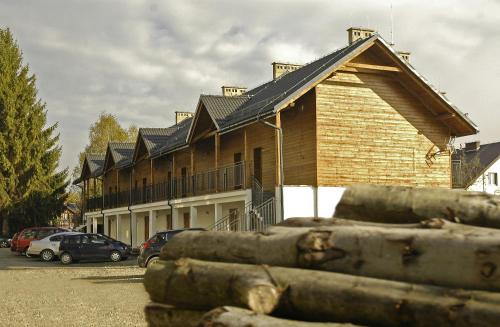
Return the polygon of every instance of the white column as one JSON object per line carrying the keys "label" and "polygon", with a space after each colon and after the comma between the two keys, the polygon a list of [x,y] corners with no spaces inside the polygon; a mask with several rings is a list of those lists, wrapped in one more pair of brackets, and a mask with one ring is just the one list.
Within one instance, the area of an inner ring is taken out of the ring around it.
{"label": "white column", "polygon": [[105,215],[104,214],[103,221],[104,227],[103,232],[104,230],[104,235],[110,236],[110,232],[111,232],[108,227],[109,227],[108,220],[109,222],[109,216]]}
{"label": "white column", "polygon": [[193,206],[191,206],[190,209],[190,227],[193,228],[198,227],[197,215],[198,211],[197,207]]}
{"label": "white column", "polygon": [[[121,238],[121,214],[117,214],[116,217],[116,239],[123,242],[123,240]],[[129,242],[124,242],[127,243]]]}
{"label": "white column", "polygon": [[131,229],[132,243],[132,247],[136,247],[138,245],[137,242],[137,216],[135,212],[132,212],[131,215]]}
{"label": "white column", "polygon": [[155,210],[150,210],[149,213],[149,237],[151,238],[156,232],[156,223],[157,211]]}
{"label": "white column", "polygon": [[218,203],[215,203],[214,206],[215,206],[214,211],[214,223],[215,223],[220,219],[222,218],[222,204]]}
{"label": "white column", "polygon": [[179,226],[178,220],[179,216],[179,209],[175,208],[172,208],[172,228],[175,229],[182,228],[182,226]]}
{"label": "white column", "polygon": [[86,216],[86,231],[87,233],[91,233],[92,219],[90,216]]}
{"label": "white column", "polygon": [[93,228],[92,233],[97,233],[97,228],[98,222],[97,217],[93,217],[92,219],[93,223]]}

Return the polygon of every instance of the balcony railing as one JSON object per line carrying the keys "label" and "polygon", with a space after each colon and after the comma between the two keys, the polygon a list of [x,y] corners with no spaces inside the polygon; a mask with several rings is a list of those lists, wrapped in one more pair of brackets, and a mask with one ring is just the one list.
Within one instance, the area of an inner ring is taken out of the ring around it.
{"label": "balcony railing", "polygon": [[[245,162],[241,162],[234,164],[225,166],[220,168],[178,178],[158,183],[146,185],[130,191],[124,191],[116,193],[108,194],[104,196],[104,209],[109,209],[131,205],[135,205],[193,196],[209,194],[219,192],[224,192],[246,188],[247,180],[247,176],[245,166]],[[91,211],[100,210],[103,205],[102,196],[87,199],[87,211]]]}

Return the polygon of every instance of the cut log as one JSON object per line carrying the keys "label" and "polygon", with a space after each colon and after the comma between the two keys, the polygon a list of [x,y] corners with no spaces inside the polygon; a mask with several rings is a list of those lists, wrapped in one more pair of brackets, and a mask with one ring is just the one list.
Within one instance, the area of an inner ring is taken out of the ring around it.
{"label": "cut log", "polygon": [[379,223],[375,222],[345,219],[335,217],[329,218],[311,217],[305,218],[299,217],[301,218],[289,218],[278,224],[273,225],[277,227],[307,227],[312,228],[330,226],[369,226],[385,228],[408,228],[431,229],[452,229],[476,231],[482,230],[484,231],[491,230],[491,228],[467,225],[451,222],[451,221],[439,218],[434,218],[420,221],[419,223]]}
{"label": "cut log", "polygon": [[486,227],[500,228],[500,197],[484,193],[442,189],[417,188],[397,186],[359,185],[355,185],[347,187],[335,210],[335,217],[384,223],[416,223],[431,218],[441,218],[465,224]]}
{"label": "cut log", "polygon": [[145,310],[146,319],[149,327],[162,327],[166,326],[175,327],[211,327],[215,326],[222,327],[247,327],[251,326],[260,327],[272,327],[276,326],[289,327],[356,327],[356,325],[340,323],[324,323],[297,321],[282,319],[256,313],[250,310],[234,307],[222,307],[214,309],[209,312],[185,309],[181,309],[168,305],[153,302],[146,305]]}
{"label": "cut log", "polygon": [[390,228],[396,227],[397,228],[420,228],[424,227],[419,223],[407,224],[388,224],[382,223],[368,222],[338,218],[334,217],[334,218],[306,217],[308,218],[296,217],[298,218],[289,218],[274,226],[287,227],[311,227],[338,226],[372,226]]}
{"label": "cut log", "polygon": [[[247,274],[243,280],[235,271],[218,271],[216,276],[213,271],[205,270],[201,267],[193,270],[191,266],[180,261],[163,262],[163,265],[154,265],[148,269],[145,275],[144,286],[149,293],[152,301],[169,304],[173,304],[177,307],[201,310],[227,305],[247,308],[258,313],[271,313],[278,304],[281,290],[269,277],[264,269],[256,270],[254,274]],[[165,272],[169,272],[169,278],[165,278]],[[204,290],[210,290],[205,295]],[[199,296],[201,291],[204,296]],[[191,287],[183,287],[188,284]],[[176,302],[171,302],[174,298]]]}
{"label": "cut log", "polygon": [[[188,231],[178,234],[163,247],[160,257],[165,260],[174,260],[185,257],[203,260],[252,264],[262,264],[286,267],[296,267],[345,273],[355,275],[418,283],[470,289],[500,290],[500,231],[494,229],[480,228],[450,223],[440,225],[438,220],[433,220],[432,229],[386,228],[370,226],[334,226],[315,228],[302,228],[272,227],[267,233]],[[448,226],[444,229],[433,229],[440,226]]]}
{"label": "cut log", "polygon": [[175,327],[198,327],[205,313],[204,311],[200,311],[183,309],[179,309],[171,306],[153,302],[145,306],[145,315],[149,327],[162,327],[166,326]]}
{"label": "cut log", "polygon": [[273,327],[277,326],[284,327],[355,327],[355,325],[342,323],[325,323],[311,322],[297,321],[282,319],[256,313],[245,309],[234,307],[221,307],[208,312],[203,318],[200,326],[205,327],[211,327],[215,326],[220,327],[247,327],[251,326],[258,327]]}
{"label": "cut log", "polygon": [[[457,327],[468,326],[495,326],[500,320],[500,294],[481,291],[467,291],[434,286],[420,285],[327,272],[300,269],[202,261],[190,259],[182,259],[175,263],[162,261],[148,269],[145,276],[145,284],[154,301],[159,301],[181,308],[190,308],[194,304],[199,310],[204,309],[209,310],[224,305],[234,305],[234,301],[227,277],[230,273],[233,279],[253,279],[257,276],[268,279],[268,283],[280,285],[285,288],[280,294],[280,301],[274,313],[292,319],[309,321],[338,322],[347,322],[361,325],[406,326],[452,326]],[[218,294],[215,302],[212,294]]]}

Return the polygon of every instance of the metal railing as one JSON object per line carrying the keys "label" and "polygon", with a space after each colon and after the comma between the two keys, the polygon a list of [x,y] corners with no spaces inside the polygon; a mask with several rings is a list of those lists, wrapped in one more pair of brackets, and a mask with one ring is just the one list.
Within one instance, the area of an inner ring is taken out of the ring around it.
{"label": "metal railing", "polygon": [[130,190],[104,195],[104,205],[102,196],[87,199],[86,204],[87,211],[92,211],[127,206],[167,200],[192,196],[209,194],[219,192],[224,192],[246,188],[246,176],[245,161],[191,175],[184,176],[167,181],[147,185]]}
{"label": "metal railing", "polygon": [[87,211],[94,211],[101,210],[103,206],[103,201],[102,196],[95,196],[86,200],[85,205],[86,212]]}
{"label": "metal railing", "polygon": [[245,207],[243,211],[237,210],[232,212],[218,220],[212,225],[207,228],[208,230],[219,231],[244,231],[248,230],[249,222],[246,218],[247,218],[247,214],[252,208],[252,204],[250,201]]}
{"label": "metal railing", "polygon": [[252,201],[254,205],[254,206],[258,206],[262,204],[264,201],[264,192],[262,184],[254,177],[256,176],[252,176]]}
{"label": "metal railing", "polygon": [[208,227],[209,230],[216,231],[266,231],[268,226],[276,224],[276,209],[275,198],[272,197],[260,205],[253,208],[253,203],[248,203],[243,212],[235,211],[227,215],[216,221],[216,223]]}

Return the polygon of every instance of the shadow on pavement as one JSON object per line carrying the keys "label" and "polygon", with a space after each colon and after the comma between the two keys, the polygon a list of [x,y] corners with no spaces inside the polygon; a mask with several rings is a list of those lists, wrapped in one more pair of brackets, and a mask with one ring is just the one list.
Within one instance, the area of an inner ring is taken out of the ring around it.
{"label": "shadow on pavement", "polygon": [[10,251],[10,249],[1,249],[0,254],[0,270],[11,270],[44,269],[51,269],[55,268],[60,269],[91,268],[103,267],[108,269],[111,268],[138,267],[136,256],[131,256],[126,260],[118,262],[102,261],[82,261],[73,263],[69,265],[64,265],[57,260],[50,262],[44,262],[39,259],[39,257],[26,257]]}
{"label": "shadow on pavement", "polygon": [[144,275],[123,275],[121,276],[92,276],[79,278],[75,278],[72,280],[85,280],[90,281],[96,284],[100,284],[123,283],[142,283],[144,278]]}

